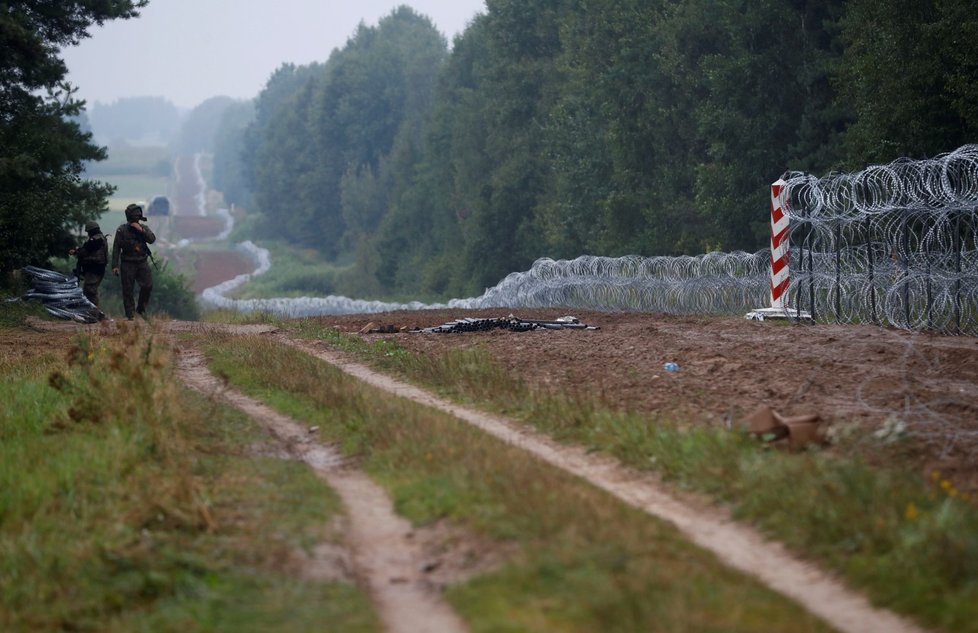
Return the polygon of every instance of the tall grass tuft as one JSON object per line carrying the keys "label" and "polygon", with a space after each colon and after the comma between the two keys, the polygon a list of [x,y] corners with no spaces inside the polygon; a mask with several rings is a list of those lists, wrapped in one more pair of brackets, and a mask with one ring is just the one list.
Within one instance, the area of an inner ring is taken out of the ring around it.
{"label": "tall grass tuft", "polygon": [[290,552],[326,539],[325,524],[339,509],[339,500],[302,465],[250,455],[250,444],[262,440],[252,421],[180,388],[173,374],[172,354],[162,333],[149,327],[126,328],[114,337],[76,337],[61,360],[38,355],[42,371],[30,371],[12,364],[2,366],[0,433],[0,631],[105,630],[313,631],[313,623],[327,618],[352,631],[378,630],[366,597],[350,583],[305,581],[294,573]]}

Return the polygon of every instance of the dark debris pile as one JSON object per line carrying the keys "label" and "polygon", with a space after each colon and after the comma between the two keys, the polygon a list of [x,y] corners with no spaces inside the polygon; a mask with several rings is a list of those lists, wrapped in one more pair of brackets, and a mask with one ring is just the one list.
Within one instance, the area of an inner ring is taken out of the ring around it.
{"label": "dark debris pile", "polygon": [[454,320],[439,326],[417,329],[411,331],[425,333],[459,333],[503,329],[516,332],[521,332],[540,329],[564,329],[597,330],[599,327],[581,323],[576,317],[566,316],[551,320],[540,320],[520,319],[511,314],[507,317],[491,318],[464,318]]}

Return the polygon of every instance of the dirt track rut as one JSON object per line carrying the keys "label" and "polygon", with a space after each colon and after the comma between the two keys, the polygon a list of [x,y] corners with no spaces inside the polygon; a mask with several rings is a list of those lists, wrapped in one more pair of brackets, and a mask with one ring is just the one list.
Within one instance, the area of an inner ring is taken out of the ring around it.
{"label": "dirt track rut", "polygon": [[429,584],[421,570],[425,555],[411,538],[412,526],[395,513],[391,502],[381,488],[360,471],[346,466],[336,449],[311,439],[308,430],[297,422],[238,392],[227,388],[207,369],[203,356],[196,351],[185,349],[179,356],[179,374],[186,384],[208,396],[222,399],[255,419],[286,447],[290,455],[305,462],[339,494],[345,507],[350,528],[346,539],[352,549],[354,573],[371,594],[386,631],[393,633],[462,633],[468,628]]}
{"label": "dirt track rut", "polygon": [[673,523],[694,543],[712,552],[728,565],[759,579],[772,589],[787,596],[839,630],[849,633],[908,633],[925,631],[913,623],[889,611],[873,607],[864,596],[850,589],[837,579],[813,565],[795,558],[780,545],[766,539],[753,529],[736,523],[725,512],[697,501],[680,499],[666,489],[654,476],[624,467],[613,459],[589,453],[582,448],[560,445],[544,435],[531,431],[508,420],[457,405],[418,388],[369,369],[315,344],[283,338],[280,339],[337,367],[372,386],[446,412],[561,469],[576,475],[646,513]]}

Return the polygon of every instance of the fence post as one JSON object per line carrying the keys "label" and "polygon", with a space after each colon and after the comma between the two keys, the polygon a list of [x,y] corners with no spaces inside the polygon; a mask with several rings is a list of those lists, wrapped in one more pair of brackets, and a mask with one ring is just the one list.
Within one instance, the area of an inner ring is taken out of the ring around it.
{"label": "fence post", "polygon": [[[789,318],[789,308],[786,304],[786,295],[790,282],[790,222],[786,211],[789,207],[787,183],[782,177],[771,185],[771,202],[770,206],[771,230],[770,246],[771,250],[770,307],[755,309],[746,315],[746,319],[762,321],[766,318]],[[799,295],[796,319],[812,319],[809,314],[800,310],[800,297]]]}
{"label": "fence post", "polygon": [[789,233],[790,223],[785,210],[787,206],[785,180],[779,179],[771,185],[771,286],[770,290],[771,308],[784,309],[784,295],[790,282],[789,257]]}

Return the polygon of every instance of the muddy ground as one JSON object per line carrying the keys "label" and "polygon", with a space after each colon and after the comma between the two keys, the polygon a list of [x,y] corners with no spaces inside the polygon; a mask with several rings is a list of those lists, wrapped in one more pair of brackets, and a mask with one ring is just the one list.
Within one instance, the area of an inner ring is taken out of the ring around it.
{"label": "muddy ground", "polygon": [[[492,357],[533,385],[547,389],[596,397],[615,407],[725,427],[739,425],[762,404],[784,415],[818,414],[832,433],[849,432],[864,438],[870,453],[886,444],[885,455],[909,459],[918,469],[942,469],[962,488],[978,489],[978,338],[951,337],[883,329],[873,326],[811,325],[750,321],[735,317],[701,317],[640,313],[609,313],[574,310],[501,310],[440,310],[319,318],[323,324],[356,333],[372,322],[376,328],[413,329],[440,325],[461,317],[502,317],[512,313],[523,319],[553,319],[569,313],[599,330],[538,330],[518,333],[500,329],[459,334],[429,333],[361,334],[368,340],[388,339],[417,354],[438,355],[457,348],[484,347]],[[669,372],[662,367],[667,361],[679,364],[679,371]]]}

